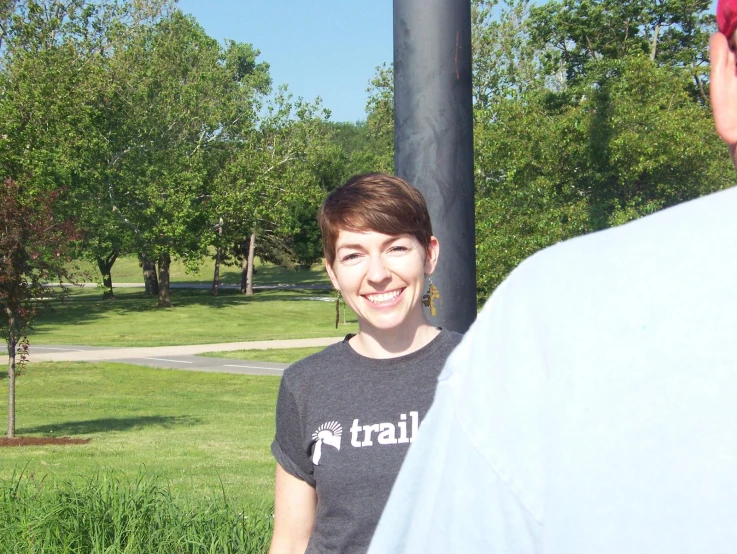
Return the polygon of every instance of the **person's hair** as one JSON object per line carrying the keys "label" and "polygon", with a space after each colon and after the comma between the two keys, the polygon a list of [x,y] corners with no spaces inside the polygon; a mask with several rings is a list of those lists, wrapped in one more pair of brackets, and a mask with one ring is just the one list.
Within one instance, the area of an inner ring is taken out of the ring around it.
{"label": "person's hair", "polygon": [[318,221],[322,235],[323,249],[326,260],[332,266],[336,253],[336,241],[341,230],[358,231],[373,231],[392,236],[409,235],[416,238],[426,252],[432,236],[431,222],[425,199],[418,190],[401,178],[383,173],[369,173],[351,177],[348,181],[331,193],[323,203],[318,213]]}

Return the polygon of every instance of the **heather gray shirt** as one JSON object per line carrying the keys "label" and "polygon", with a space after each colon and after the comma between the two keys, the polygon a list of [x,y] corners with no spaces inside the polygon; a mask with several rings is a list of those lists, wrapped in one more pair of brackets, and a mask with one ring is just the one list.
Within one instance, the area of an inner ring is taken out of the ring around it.
{"label": "heather gray shirt", "polygon": [[409,445],[417,435],[419,426],[432,402],[439,374],[447,357],[461,339],[461,334],[442,330],[437,337],[417,352],[391,359],[372,359],[357,354],[346,340],[292,365],[285,372],[280,387],[276,415],[276,436],[271,448],[276,460],[287,472],[315,487],[318,499],[316,517],[307,553],[349,553],[366,551]]}

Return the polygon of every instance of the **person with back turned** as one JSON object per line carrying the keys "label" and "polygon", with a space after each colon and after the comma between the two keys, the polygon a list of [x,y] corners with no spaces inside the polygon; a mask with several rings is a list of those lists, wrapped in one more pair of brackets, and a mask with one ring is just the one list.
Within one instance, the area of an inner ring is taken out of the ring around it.
{"label": "person with back turned", "polygon": [[[733,187],[612,229],[559,244],[528,258],[498,287],[440,375],[437,393],[419,436],[408,453],[368,552],[373,553],[515,553],[573,554],[734,553],[737,547],[737,188]],[[713,112],[718,133],[734,153],[737,142],[737,72],[735,56],[722,33],[711,38]]]}

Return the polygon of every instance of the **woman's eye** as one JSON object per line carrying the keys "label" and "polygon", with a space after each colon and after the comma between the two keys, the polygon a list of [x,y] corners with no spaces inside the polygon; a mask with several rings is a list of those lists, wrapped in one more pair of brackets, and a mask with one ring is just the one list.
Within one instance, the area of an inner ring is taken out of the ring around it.
{"label": "woman's eye", "polygon": [[405,252],[409,250],[409,248],[405,246],[401,245],[395,245],[390,248],[390,252]]}
{"label": "woman's eye", "polygon": [[357,260],[359,258],[359,254],[357,253],[352,253],[346,255],[342,257],[341,261],[344,262],[348,262]]}

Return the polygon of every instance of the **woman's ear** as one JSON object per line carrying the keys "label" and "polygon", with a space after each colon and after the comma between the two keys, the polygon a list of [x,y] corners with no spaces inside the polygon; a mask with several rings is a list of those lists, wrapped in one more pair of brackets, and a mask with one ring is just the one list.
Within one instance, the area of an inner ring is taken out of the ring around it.
{"label": "woman's ear", "polygon": [[426,259],[424,269],[424,273],[428,275],[432,274],[436,268],[440,250],[439,240],[435,236],[431,236],[429,243],[426,250]]}
{"label": "woman's ear", "polygon": [[333,286],[337,291],[340,291],[340,287],[339,287],[337,279],[332,267],[331,266],[331,265],[326,258],[325,263],[325,267],[330,279]]}

